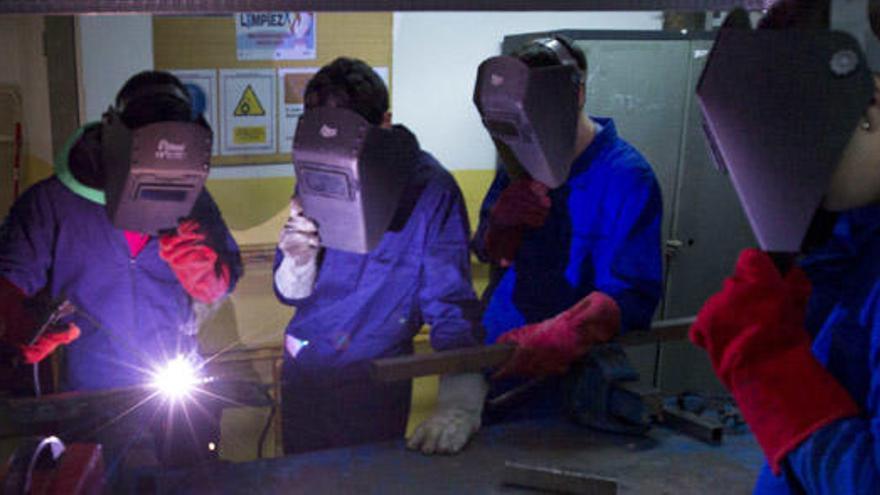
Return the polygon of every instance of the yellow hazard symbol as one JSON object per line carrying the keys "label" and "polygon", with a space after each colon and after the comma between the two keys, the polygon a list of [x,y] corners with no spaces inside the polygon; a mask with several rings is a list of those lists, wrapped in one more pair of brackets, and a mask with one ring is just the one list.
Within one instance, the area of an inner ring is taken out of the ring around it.
{"label": "yellow hazard symbol", "polygon": [[234,116],[238,117],[249,116],[265,116],[265,111],[263,107],[251,85],[248,85],[243,92],[241,97],[234,110]]}

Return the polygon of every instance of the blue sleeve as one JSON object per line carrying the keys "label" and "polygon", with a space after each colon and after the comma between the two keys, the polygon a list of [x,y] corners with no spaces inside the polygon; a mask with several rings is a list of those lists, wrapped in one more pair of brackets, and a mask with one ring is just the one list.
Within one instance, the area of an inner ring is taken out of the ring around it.
{"label": "blue sleeve", "polygon": [[485,262],[489,261],[485,243],[485,237],[488,227],[489,213],[503,190],[509,185],[510,180],[501,166],[496,169],[496,175],[482,203],[480,211],[478,227],[471,243],[471,249],[480,261]]}
{"label": "blue sleeve", "polygon": [[194,206],[191,215],[207,232],[207,245],[218,254],[219,261],[229,267],[230,275],[230,281],[228,292],[232,292],[237,282],[243,274],[244,269],[239,248],[224,221],[218,207],[208,192],[203,189]]}
{"label": "blue sleeve", "polygon": [[662,292],[661,225],[662,221],[662,200],[658,183],[650,171],[629,171],[615,182],[608,194],[617,201],[612,207],[605,209],[603,221],[608,222],[603,238],[598,243],[594,253],[595,273],[595,288],[613,298],[620,308],[622,320],[622,330],[648,329]]}
{"label": "blue sleeve", "polygon": [[454,182],[451,188],[441,193],[438,201],[429,213],[428,230],[419,284],[418,295],[422,316],[431,327],[431,345],[436,350],[444,350],[478,345],[482,340],[480,321],[480,307],[471,282],[470,258],[468,248],[469,224],[462,196]]}
{"label": "blue sleeve", "polygon": [[838,493],[857,494],[880,493],[880,404],[880,319],[876,313],[880,306],[880,288],[875,287],[874,292],[863,308],[862,318],[865,323],[864,328],[871,329],[870,373],[865,416],[836,421],[817,431],[787,455],[786,460],[794,477],[809,494],[825,494]]}
{"label": "blue sleeve", "polygon": [[29,189],[22,197],[15,202],[0,228],[0,275],[19,287],[29,297],[42,289],[47,283],[53,260],[53,247],[55,243],[56,220],[46,188],[43,183]]}

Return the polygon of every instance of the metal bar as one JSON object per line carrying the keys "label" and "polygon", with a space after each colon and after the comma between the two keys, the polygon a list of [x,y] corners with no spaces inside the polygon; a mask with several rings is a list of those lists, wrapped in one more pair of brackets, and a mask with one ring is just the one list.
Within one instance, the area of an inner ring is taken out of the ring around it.
{"label": "metal bar", "polygon": [[723,426],[715,420],[703,417],[676,407],[666,406],[663,410],[663,423],[668,426],[676,430],[708,443],[713,444],[720,444],[723,439]]}
{"label": "metal bar", "polygon": [[615,495],[618,491],[618,485],[616,480],[597,476],[576,471],[550,467],[530,465],[508,461],[506,461],[502,477],[503,483],[534,489],[559,493],[568,493],[586,495]]}
{"label": "metal bar", "polygon": [[509,359],[516,347],[508,344],[495,344],[487,346],[474,347],[445,351],[374,360],[371,364],[371,371],[374,379],[380,381],[394,381],[405,380],[421,376],[451,373],[476,372],[502,364]]}
{"label": "metal bar", "polygon": [[0,0],[0,13],[78,14],[85,13],[143,13],[166,14],[209,14],[230,13],[242,11],[299,10],[330,11],[658,11],[690,11],[729,10],[736,7],[757,10],[769,8],[773,0]]}
{"label": "metal bar", "polygon": [[[371,364],[374,379],[381,381],[394,381],[410,379],[421,376],[452,373],[481,371],[504,363],[512,354],[514,346],[506,344],[493,345],[373,360]],[[691,317],[656,322],[650,331],[639,331],[627,333],[618,340],[621,344],[627,346],[641,345],[670,340],[681,340],[686,338],[689,329],[695,318]]]}
{"label": "metal bar", "polygon": [[632,331],[625,334],[618,338],[618,342],[624,346],[636,346],[668,341],[684,340],[688,338],[688,333],[690,328],[696,319],[696,317],[684,317],[675,319],[663,320],[653,323],[650,331]]}

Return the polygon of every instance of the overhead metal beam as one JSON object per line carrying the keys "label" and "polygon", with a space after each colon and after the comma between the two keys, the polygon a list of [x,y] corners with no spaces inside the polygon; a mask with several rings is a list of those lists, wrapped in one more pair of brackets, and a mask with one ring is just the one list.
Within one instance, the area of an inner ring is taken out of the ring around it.
{"label": "overhead metal beam", "polygon": [[96,13],[210,14],[216,14],[246,11],[284,10],[289,11],[307,10],[320,11],[593,11],[703,11],[726,10],[738,7],[754,10],[766,9],[775,0],[0,0],[0,13],[67,14]]}

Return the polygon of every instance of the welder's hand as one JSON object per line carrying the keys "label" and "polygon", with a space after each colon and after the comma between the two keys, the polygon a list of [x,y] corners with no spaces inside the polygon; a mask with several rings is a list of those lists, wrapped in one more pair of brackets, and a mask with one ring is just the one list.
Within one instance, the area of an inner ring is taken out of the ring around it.
{"label": "welder's hand", "polygon": [[289,299],[301,299],[307,297],[311,294],[318,269],[318,256],[321,248],[317,225],[303,214],[303,209],[298,200],[295,196],[290,203],[290,216],[281,231],[278,247],[284,257],[274,276],[276,287],[281,295]]}
{"label": "welder's hand", "polygon": [[547,218],[551,205],[547,186],[537,181],[530,179],[520,179],[513,182],[503,190],[490,213],[490,220],[493,226],[500,227],[515,227],[524,226],[535,228],[542,226]]}
{"label": "welder's hand", "polygon": [[783,277],[768,254],[755,249],[748,249],[741,253],[733,276],[726,280],[722,289],[705,303],[690,331],[690,340],[707,351],[715,372],[731,392],[774,471],[778,474],[785,455],[813,432],[835,420],[858,414],[858,407],[846,391],[812,355],[810,338],[805,328],[806,309],[811,289],[809,281],[800,267],[794,267]]}
{"label": "welder's hand", "polygon": [[551,205],[547,186],[531,179],[518,179],[511,183],[507,188],[503,190],[497,201],[490,211],[489,224],[486,234],[486,250],[491,260],[505,267],[510,265],[515,257],[525,228],[537,228],[543,225],[549,213]]}
{"label": "welder's hand", "polygon": [[297,265],[305,265],[316,261],[320,247],[320,243],[317,225],[310,219],[305,216],[301,205],[295,196],[290,202],[290,216],[280,232],[279,248],[285,256],[289,258]]}
{"label": "welder's hand", "polygon": [[492,378],[498,379],[511,376],[538,377],[564,374],[575,361],[585,355],[593,345],[609,341],[620,329],[620,310],[617,304],[612,298],[601,292],[595,291],[567,310],[550,319],[509,331],[498,339],[498,343],[513,343],[517,345],[513,355]]}
{"label": "welder's hand", "polygon": [[417,427],[407,443],[409,449],[418,450],[425,454],[454,454],[460,452],[480,427],[482,410],[488,386],[482,374],[478,373],[465,373],[461,374],[449,374],[441,376],[438,394],[438,404],[434,414]]}
{"label": "welder's hand", "polygon": [[218,260],[218,254],[206,243],[206,236],[202,231],[198,222],[190,219],[181,222],[174,233],[164,235],[159,238],[159,255],[171,268],[186,291],[195,299],[205,303],[213,303],[222,297],[228,291],[230,280],[230,268]]}
{"label": "welder's hand", "polygon": [[81,334],[79,327],[72,323],[49,329],[42,335],[32,345],[21,345],[20,350],[24,363],[29,364],[33,364],[41,361],[50,355],[61,345],[69,344],[78,338]]}

